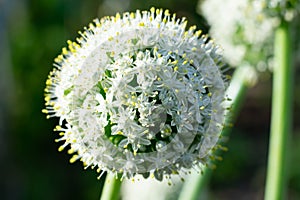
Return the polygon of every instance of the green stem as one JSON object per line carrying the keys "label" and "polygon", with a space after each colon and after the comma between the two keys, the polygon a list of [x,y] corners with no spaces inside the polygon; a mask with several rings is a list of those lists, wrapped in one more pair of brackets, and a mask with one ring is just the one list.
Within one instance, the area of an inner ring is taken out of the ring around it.
{"label": "green stem", "polygon": [[115,176],[111,174],[107,174],[107,175],[100,199],[101,200],[119,200],[120,198],[120,193],[121,183],[120,179],[115,177]]}
{"label": "green stem", "polygon": [[288,140],[291,130],[291,126],[292,118],[291,120],[292,100],[292,76],[291,53],[291,41],[289,23],[284,21],[283,21],[277,29],[275,33],[274,61],[275,61],[273,80],[272,112],[271,117],[271,128],[269,148],[269,152],[266,184],[265,193],[265,200],[277,200],[284,199],[287,181],[286,173],[287,153],[287,146]]}
{"label": "green stem", "polygon": [[198,200],[200,195],[204,191],[206,184],[209,180],[211,175],[211,170],[205,167],[202,174],[199,174],[193,170],[191,174],[184,184],[179,196],[178,200]]}
{"label": "green stem", "polygon": [[[235,72],[233,76],[229,87],[226,93],[231,100],[227,103],[226,107],[231,107],[230,112],[227,113],[226,117],[225,122],[228,126],[222,130],[221,135],[227,135],[231,129],[231,125],[234,121],[239,111],[244,98],[247,91],[250,86],[252,86],[256,75],[252,68],[244,67],[239,67]],[[210,178],[212,171],[206,167],[203,170],[203,175],[200,175],[195,172],[192,173],[184,184],[178,200],[198,200],[206,185]]]}
{"label": "green stem", "polygon": [[237,68],[234,73],[229,86],[226,92],[226,94],[231,100],[232,101],[228,101],[226,107],[230,108],[226,114],[225,123],[226,125],[222,131],[221,135],[223,136],[228,135],[231,130],[231,128],[237,117],[239,113],[240,109],[242,105],[247,92],[249,88],[253,87],[256,84],[257,74],[254,68],[247,66],[242,66],[238,68]]}

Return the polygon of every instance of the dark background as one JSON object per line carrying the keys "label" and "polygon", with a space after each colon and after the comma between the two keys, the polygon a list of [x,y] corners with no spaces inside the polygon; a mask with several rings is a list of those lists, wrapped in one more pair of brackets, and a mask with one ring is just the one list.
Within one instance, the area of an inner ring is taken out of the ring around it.
{"label": "dark background", "polygon": [[[195,24],[206,33],[209,27],[203,18],[196,12],[197,0],[156,0],[97,0],[0,0],[0,199],[6,200],[21,200],[86,199],[99,199],[103,180],[97,180],[97,173],[90,169],[84,170],[80,162],[71,164],[67,161],[71,158],[65,151],[61,153],[57,151],[59,145],[53,141],[59,136],[53,130],[54,126],[58,123],[58,119],[46,120],[46,116],[40,112],[44,108],[43,91],[48,74],[52,68],[53,59],[58,55],[68,39],[74,40],[78,36],[77,31],[81,30],[96,17],[102,17],[106,15],[113,15],[117,12],[130,11],[137,9],[149,9],[153,6],[167,8],[172,12],[176,12],[179,17],[186,16],[191,26]],[[266,72],[256,86],[249,91],[234,128],[226,145],[230,150],[223,155],[224,160],[219,162],[209,185],[210,199],[263,199],[267,158],[268,141],[271,101],[271,75]],[[288,194],[290,199],[300,199],[300,99],[299,60],[300,54],[298,50],[295,61],[294,116],[293,138],[290,144],[291,159],[289,171],[290,177]]]}

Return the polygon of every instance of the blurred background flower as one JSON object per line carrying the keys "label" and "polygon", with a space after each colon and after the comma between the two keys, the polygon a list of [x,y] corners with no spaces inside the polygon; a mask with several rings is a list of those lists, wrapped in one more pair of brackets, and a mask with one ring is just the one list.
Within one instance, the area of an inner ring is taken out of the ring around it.
{"label": "blurred background flower", "polygon": [[300,5],[298,0],[262,0],[262,3],[267,14],[271,16],[284,19],[288,21],[292,20],[293,18],[299,14],[300,10]]}
{"label": "blurred background flower", "polygon": [[[133,11],[137,9],[148,9],[153,6],[167,8],[176,13],[178,17],[186,16],[188,20],[188,26],[196,24],[198,29],[202,29],[204,33],[208,32],[209,26],[202,16],[196,13],[198,0],[144,0],[88,0],[84,1],[74,0],[1,0],[0,5],[0,88],[1,95],[0,102],[0,178],[1,176],[0,189],[1,199],[46,199],[98,199],[103,181],[95,179],[96,173],[91,169],[83,173],[82,163],[68,164],[69,156],[57,151],[59,144],[53,142],[58,137],[52,130],[58,119],[51,119],[50,124],[41,112],[44,107],[43,92],[48,73],[52,68],[53,60],[68,39],[77,37],[76,31],[80,30],[94,18],[126,11]],[[264,187],[267,156],[271,94],[270,72],[254,86],[249,92],[229,140],[226,145],[229,149],[228,153],[224,154],[224,161],[217,163],[217,168],[214,172],[210,183],[208,193],[212,199],[262,199]],[[290,172],[291,176],[289,183],[289,199],[300,199],[300,155],[300,126],[299,122],[300,114],[300,69],[299,50],[295,56],[296,74],[294,93],[295,98],[294,105],[294,131],[292,147],[292,163]],[[294,34],[295,44],[299,48],[300,41],[299,32]],[[299,18],[295,22],[299,29]],[[229,7],[228,14],[232,11]],[[226,20],[227,16],[221,19]]]}
{"label": "blurred background flower", "polygon": [[228,63],[234,67],[249,66],[255,68],[259,71],[265,71],[272,67],[273,43],[274,29],[279,23],[277,19],[273,17],[273,18],[264,13],[264,3],[260,0],[245,0],[245,1],[229,0],[225,1],[221,6],[219,0],[207,0],[203,1],[199,1],[199,5],[198,9],[199,13],[204,15],[211,27],[210,32],[211,36],[224,48],[224,56]]}

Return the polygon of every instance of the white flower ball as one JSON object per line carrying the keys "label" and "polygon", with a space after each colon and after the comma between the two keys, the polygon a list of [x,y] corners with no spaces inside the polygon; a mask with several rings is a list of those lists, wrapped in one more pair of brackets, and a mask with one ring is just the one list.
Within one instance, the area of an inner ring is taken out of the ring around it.
{"label": "white flower ball", "polygon": [[96,168],[98,172],[110,172],[121,178],[131,178],[139,173],[145,177],[152,176],[159,180],[172,174],[178,174],[181,169],[186,170],[207,163],[217,142],[224,123],[224,105],[225,79],[221,69],[222,65],[218,47],[193,26],[186,31],[186,19],[178,19],[167,11],[153,8],[149,11],[139,11],[94,20],[75,42],[68,41],[68,50],[64,47],[61,54],[55,60],[54,69],[50,74],[46,84],[45,95],[46,107],[43,111],[50,117],[60,117],[59,125],[54,129],[60,132],[61,137],[57,141],[62,143],[60,151],[67,147],[70,153],[75,153],[70,162],[81,160],[86,167]]}

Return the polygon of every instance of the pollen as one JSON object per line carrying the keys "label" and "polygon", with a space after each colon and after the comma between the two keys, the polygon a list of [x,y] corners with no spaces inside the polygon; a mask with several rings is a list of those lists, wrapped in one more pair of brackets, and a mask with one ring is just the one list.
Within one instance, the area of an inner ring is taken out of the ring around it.
{"label": "pollen", "polygon": [[169,16],[170,15],[169,10],[165,10],[164,13],[165,16]]}
{"label": "pollen", "polygon": [[201,30],[197,30],[199,31],[196,31],[195,35],[198,37],[201,35],[202,31]]}
{"label": "pollen", "polygon": [[46,114],[48,113],[48,110],[46,109],[42,109],[42,112]]}
{"label": "pollen", "polygon": [[78,155],[74,155],[69,161],[71,162],[69,163],[74,163],[77,159],[78,161],[79,156]]}
{"label": "pollen", "polygon": [[68,150],[68,154],[73,154],[75,152],[74,149],[72,149],[72,148]]}
{"label": "pollen", "polygon": [[64,146],[60,146],[58,149],[59,153],[60,152],[64,150]]}
{"label": "pollen", "polygon": [[116,20],[118,20],[122,17],[121,16],[118,12],[116,15]]}
{"label": "pollen", "polygon": [[62,130],[62,127],[58,125],[54,128],[54,131],[58,131]]}
{"label": "pollen", "polygon": [[68,53],[67,48],[65,47],[63,48],[62,49],[62,54],[67,55]]}
{"label": "pollen", "polygon": [[46,85],[52,85],[52,81],[53,80],[49,79],[46,81]]}
{"label": "pollen", "polygon": [[130,13],[130,18],[133,19],[135,18],[135,13],[131,12],[133,13]]}

